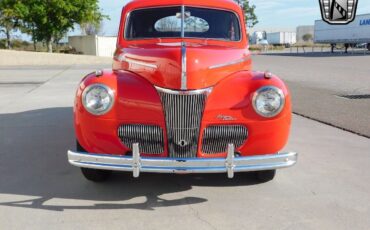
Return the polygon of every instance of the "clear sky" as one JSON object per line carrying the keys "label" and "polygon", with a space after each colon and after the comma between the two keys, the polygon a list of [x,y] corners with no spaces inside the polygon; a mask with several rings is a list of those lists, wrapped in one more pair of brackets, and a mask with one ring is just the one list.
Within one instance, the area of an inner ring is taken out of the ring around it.
{"label": "clear sky", "polygon": [[[315,20],[321,19],[319,0],[249,0],[252,4],[256,5],[256,11],[259,21],[255,28],[256,29],[270,30],[275,29],[295,30],[296,27],[300,25],[313,25]],[[122,7],[130,0],[100,0],[100,6],[106,15],[110,15],[111,19],[110,21],[105,21],[103,31],[104,35],[116,35]],[[359,0],[359,4],[357,14],[370,13],[370,0]]]}

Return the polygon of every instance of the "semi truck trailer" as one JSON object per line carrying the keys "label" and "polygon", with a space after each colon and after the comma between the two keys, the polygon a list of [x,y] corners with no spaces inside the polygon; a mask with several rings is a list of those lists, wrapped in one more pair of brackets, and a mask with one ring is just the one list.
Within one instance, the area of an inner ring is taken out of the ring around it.
{"label": "semi truck trailer", "polygon": [[370,14],[365,14],[361,15],[357,15],[354,21],[346,25],[330,25],[324,21],[320,20],[315,21],[315,32],[314,39],[315,43],[322,43],[331,44],[333,48],[338,44],[344,44],[346,48],[353,46],[365,44],[368,50],[370,50]]}
{"label": "semi truck trailer", "polygon": [[274,45],[283,45],[287,47],[289,47],[297,42],[296,35],[296,33],[294,32],[276,32],[272,33],[267,33],[267,40],[269,44]]}

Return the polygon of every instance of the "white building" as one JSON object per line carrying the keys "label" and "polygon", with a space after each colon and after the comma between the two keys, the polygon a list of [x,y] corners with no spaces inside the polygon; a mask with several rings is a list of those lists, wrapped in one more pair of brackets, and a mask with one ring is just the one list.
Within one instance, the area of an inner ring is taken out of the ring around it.
{"label": "white building", "polygon": [[302,43],[300,42],[304,42],[303,37],[303,36],[307,34],[311,34],[313,39],[314,37],[314,26],[310,26],[309,25],[305,26],[298,26],[297,29],[297,42]]}
{"label": "white building", "polygon": [[116,47],[117,37],[108,37],[102,36],[92,35],[90,36],[74,36],[68,37],[68,44],[74,48],[75,48],[77,52],[80,52],[84,54],[84,55],[88,55],[104,57],[113,57]]}

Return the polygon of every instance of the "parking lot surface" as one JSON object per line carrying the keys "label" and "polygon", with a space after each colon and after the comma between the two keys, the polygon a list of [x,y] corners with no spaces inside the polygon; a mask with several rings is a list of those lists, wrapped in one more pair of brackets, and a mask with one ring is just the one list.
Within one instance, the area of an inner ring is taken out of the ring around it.
{"label": "parking lot surface", "polygon": [[[360,134],[370,138],[370,65],[370,55],[356,54],[338,54],[333,55],[329,53],[299,54],[277,54],[270,55],[254,56],[255,69],[264,70],[270,70],[286,81],[290,89],[293,96],[293,109],[295,113],[302,115]],[[348,98],[347,96],[356,96],[352,99]]]}
{"label": "parking lot surface", "polygon": [[[44,66],[36,67],[0,67],[0,74],[0,152],[0,229],[178,229],[366,229],[370,229],[370,172],[370,139],[299,116],[294,116],[291,138],[285,150],[299,152],[299,163],[292,168],[279,171],[275,181],[259,185],[250,174],[237,174],[235,180],[229,180],[226,175],[166,175],[144,174],[138,179],[133,179],[130,174],[115,173],[111,181],[104,184],[95,184],[84,179],[79,170],[67,163],[66,150],[75,148],[75,139],[72,120],[73,113],[72,108],[75,90],[80,79],[92,70],[111,67],[108,62],[101,65]],[[295,111],[317,119],[341,125],[346,116],[360,120],[365,128],[358,127],[356,122],[344,127],[366,135],[369,130],[369,118],[361,114],[355,117],[354,113],[369,113],[368,101],[361,100],[363,108],[355,102],[351,103],[335,101],[329,96],[340,93],[368,93],[369,88],[368,68],[352,63],[369,62],[358,57],[349,57],[343,60],[288,57],[258,56],[254,58],[256,69],[269,69],[283,77],[289,84],[294,97]],[[332,101],[349,109],[323,111]],[[339,61],[338,70],[332,73],[334,67]],[[344,62],[351,63],[350,67],[342,66]],[[324,95],[320,99],[313,95]]]}

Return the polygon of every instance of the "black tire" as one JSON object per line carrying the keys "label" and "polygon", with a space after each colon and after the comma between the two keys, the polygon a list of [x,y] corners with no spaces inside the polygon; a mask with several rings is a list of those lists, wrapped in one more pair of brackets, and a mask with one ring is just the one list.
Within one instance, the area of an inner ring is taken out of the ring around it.
{"label": "black tire", "polygon": [[81,168],[82,173],[87,180],[95,182],[103,182],[107,181],[110,177],[112,173],[111,171],[103,170],[92,169],[86,168]]}
{"label": "black tire", "polygon": [[256,172],[256,178],[258,181],[263,183],[268,182],[274,179],[276,174],[276,170],[270,170],[266,171],[262,171]]}
{"label": "black tire", "polygon": [[[111,171],[106,170],[102,170],[85,168],[81,168],[82,173],[87,180],[95,182],[102,182],[107,181],[110,177],[112,173]],[[78,152],[87,152],[80,144],[77,140],[76,142],[76,148]]]}

